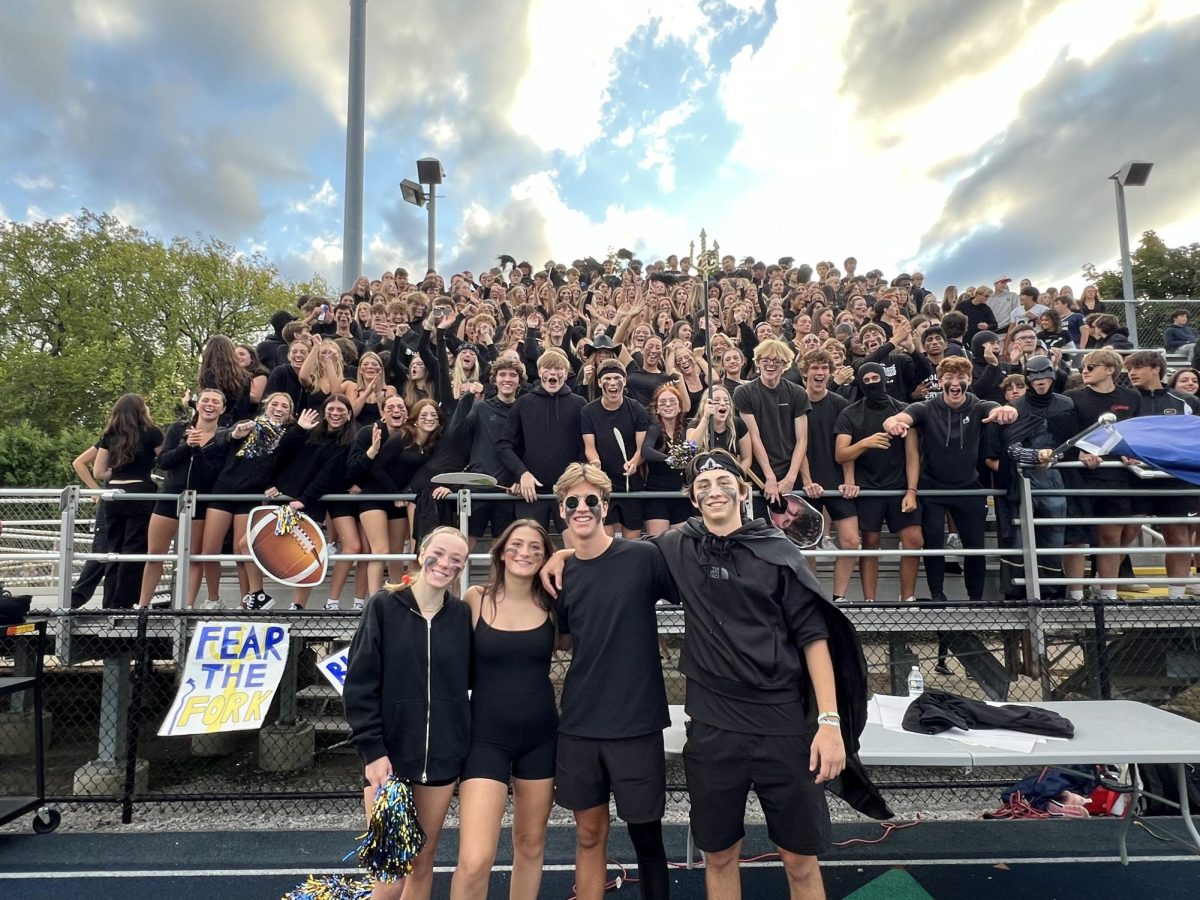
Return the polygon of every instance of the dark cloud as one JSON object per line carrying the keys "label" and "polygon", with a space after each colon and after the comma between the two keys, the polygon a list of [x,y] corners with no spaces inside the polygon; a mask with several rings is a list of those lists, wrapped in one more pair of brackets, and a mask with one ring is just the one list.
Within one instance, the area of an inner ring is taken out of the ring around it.
{"label": "dark cloud", "polygon": [[885,0],[855,0],[850,9],[851,22],[846,47],[846,71],[841,90],[852,97],[863,115],[884,115],[921,104],[933,97],[944,84],[976,69],[988,68],[997,57],[1008,53],[1029,27],[1054,10],[1063,0],[928,0],[920,3]]}
{"label": "dark cloud", "polygon": [[937,222],[924,235],[916,258],[934,283],[984,281],[1000,275],[1050,274],[1115,257],[1117,248],[1113,187],[1105,179],[1129,159],[1148,159],[1157,163],[1148,186],[1127,191],[1132,232],[1161,227],[1190,216],[1200,202],[1200,186],[1193,177],[1200,163],[1200,125],[1192,111],[1200,91],[1200,18],[1155,29],[1117,43],[1102,58],[1089,62],[1061,60],[1038,86],[1023,97],[1017,118],[999,140],[956,164],[968,173],[953,189]]}

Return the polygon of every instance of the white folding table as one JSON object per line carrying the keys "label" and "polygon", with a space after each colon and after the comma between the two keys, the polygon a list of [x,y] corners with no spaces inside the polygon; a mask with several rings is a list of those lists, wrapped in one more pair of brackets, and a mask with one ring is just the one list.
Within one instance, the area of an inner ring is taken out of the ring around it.
{"label": "white folding table", "polygon": [[[1046,740],[1029,753],[972,745],[940,736],[893,731],[869,722],[863,732],[859,756],[864,765],[962,767],[966,772],[978,767],[1003,766],[1026,766],[1033,769],[1050,765],[1125,764],[1170,764],[1175,770],[1180,796],[1179,808],[1190,837],[1200,851],[1200,836],[1192,820],[1187,788],[1186,764],[1200,761],[1200,723],[1136,701],[1061,701],[1026,704],[1056,712],[1073,722],[1075,733],[1071,740]],[[664,732],[666,758],[680,760],[686,738],[683,706],[670,706],[671,724]],[[1118,842],[1122,863],[1128,863],[1126,839],[1140,793],[1137,777],[1133,779],[1133,799],[1119,829]],[[689,829],[688,856],[691,864],[692,848]]]}

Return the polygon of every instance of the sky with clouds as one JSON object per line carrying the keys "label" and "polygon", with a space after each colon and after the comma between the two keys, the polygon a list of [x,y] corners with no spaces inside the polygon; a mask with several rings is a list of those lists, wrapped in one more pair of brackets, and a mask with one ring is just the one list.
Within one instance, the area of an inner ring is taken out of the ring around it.
{"label": "sky with clouds", "polygon": [[[1129,158],[1156,162],[1149,185],[1129,192],[1130,230],[1156,229],[1170,244],[1200,241],[1200,65],[1200,5],[1191,0],[495,0],[367,0],[368,34],[364,267],[370,275],[397,265],[424,270],[426,214],[400,200],[398,181],[415,177],[415,159],[436,155],[447,171],[438,206],[438,269],[479,271],[503,252],[540,264],[631,247],[645,260],[684,252],[703,226],[727,253],[809,261],[857,255],[861,268],[923,269],[929,287],[989,282],[1002,275],[1077,283],[1083,262],[1109,263],[1117,253],[1113,190],[1105,179]],[[293,279],[319,272],[340,283],[349,11],[346,0],[2,0],[0,12],[0,218],[29,222],[91,208],[158,235],[213,235],[247,252],[260,252]]]}

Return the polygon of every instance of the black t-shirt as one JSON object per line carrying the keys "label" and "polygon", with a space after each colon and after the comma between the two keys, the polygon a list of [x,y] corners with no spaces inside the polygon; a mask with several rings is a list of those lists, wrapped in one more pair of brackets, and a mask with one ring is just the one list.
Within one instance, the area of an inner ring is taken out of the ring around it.
{"label": "black t-shirt", "polygon": [[810,474],[813,481],[828,489],[835,489],[844,482],[842,466],[834,460],[835,437],[835,427],[841,413],[850,403],[839,395],[828,393],[820,401],[811,401],[808,416],[808,439],[807,452]]}
{"label": "black t-shirt", "polygon": [[[1112,392],[1102,393],[1085,386],[1066,392],[1065,396],[1074,402],[1077,416],[1076,427],[1077,432],[1096,424],[1103,413],[1112,413],[1120,421],[1137,416],[1142,406],[1142,399],[1139,392],[1117,385]],[[1122,468],[1098,468],[1093,470],[1078,470],[1073,474],[1092,482],[1106,482],[1115,487],[1130,484],[1131,473]],[[1071,451],[1069,458],[1078,459],[1078,451]],[[1109,456],[1104,459],[1113,460],[1119,457]]]}
{"label": "black t-shirt", "polygon": [[[795,420],[807,414],[811,404],[804,389],[783,379],[775,388],[768,388],[759,378],[739,386],[733,394],[734,406],[739,415],[753,416],[776,479],[785,477],[791,465],[791,458],[796,446]],[[752,467],[758,475],[765,476],[756,458]]]}
{"label": "black t-shirt", "polygon": [[132,458],[121,461],[116,465],[111,464],[118,461],[112,460],[113,437],[108,431],[102,436],[98,444],[98,448],[110,451],[111,474],[108,482],[119,481],[148,480],[155,465],[156,455],[155,451],[163,442],[163,433],[155,426],[151,425],[144,428]]}
{"label": "black t-shirt", "polygon": [[[855,460],[855,483],[862,489],[890,490],[907,488],[905,439],[893,437],[886,450],[869,449]],[[856,443],[874,434],[884,431],[882,424],[888,418],[905,408],[894,400],[881,409],[870,408],[863,400],[847,406],[840,414],[834,427],[835,435],[848,434],[852,443]]]}
{"label": "black t-shirt", "polygon": [[[637,451],[636,433],[646,433],[651,423],[649,414],[641,404],[631,398],[624,398],[622,404],[615,410],[607,410],[600,399],[592,401],[581,410],[581,433],[593,435],[602,468],[613,482],[614,490],[621,491],[626,490],[623,469],[626,459],[631,459]],[[629,491],[642,490],[643,481],[640,475],[635,473],[629,477]],[[625,452],[623,456],[615,436],[614,429],[620,432],[624,442]]]}
{"label": "black t-shirt", "polygon": [[598,557],[587,560],[575,558],[567,560],[558,605],[560,631],[573,639],[572,661],[563,684],[559,732],[578,737],[605,739],[636,737],[658,731],[670,725],[659,653],[656,606],[658,599],[675,600],[675,589],[660,551],[649,543],[617,539]]}
{"label": "black t-shirt", "polygon": [[998,324],[996,316],[988,304],[975,304],[968,299],[960,301],[956,306],[956,311],[965,315],[969,320],[964,343],[969,345],[971,337],[983,330],[998,331]]}

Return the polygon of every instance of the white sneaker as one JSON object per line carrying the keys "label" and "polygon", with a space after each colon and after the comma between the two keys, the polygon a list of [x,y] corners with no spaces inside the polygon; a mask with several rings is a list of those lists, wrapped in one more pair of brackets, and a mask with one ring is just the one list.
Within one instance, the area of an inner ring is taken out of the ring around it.
{"label": "white sneaker", "polygon": [[305,607],[294,601],[289,605],[289,611],[304,611]]}
{"label": "white sneaker", "polygon": [[365,608],[365,601],[361,599],[355,599],[353,602],[353,611],[362,612]]}
{"label": "white sneaker", "polygon": [[837,551],[839,548],[834,539],[831,535],[826,535],[822,540],[820,546],[820,550],[833,551]]}
{"label": "white sneaker", "polygon": [[252,593],[247,593],[242,598],[239,605],[242,610],[250,610],[254,608],[255,595]]}
{"label": "white sneaker", "polygon": [[1141,593],[1149,592],[1152,586],[1147,583],[1131,583],[1120,586],[1118,593],[1122,590],[1130,592]]}
{"label": "white sneaker", "polygon": [[945,543],[945,549],[950,550],[959,550],[963,549],[963,545],[959,536],[957,533],[949,533],[946,538]]}
{"label": "white sneaker", "polygon": [[206,599],[199,602],[199,609],[206,611],[223,609],[220,600]]}
{"label": "white sneaker", "polygon": [[325,602],[324,607],[325,611],[340,611],[340,604],[339,600],[329,599]]}
{"label": "white sneaker", "polygon": [[1185,595],[1193,597],[1200,597],[1200,583],[1194,583],[1186,585],[1185,589]]}

